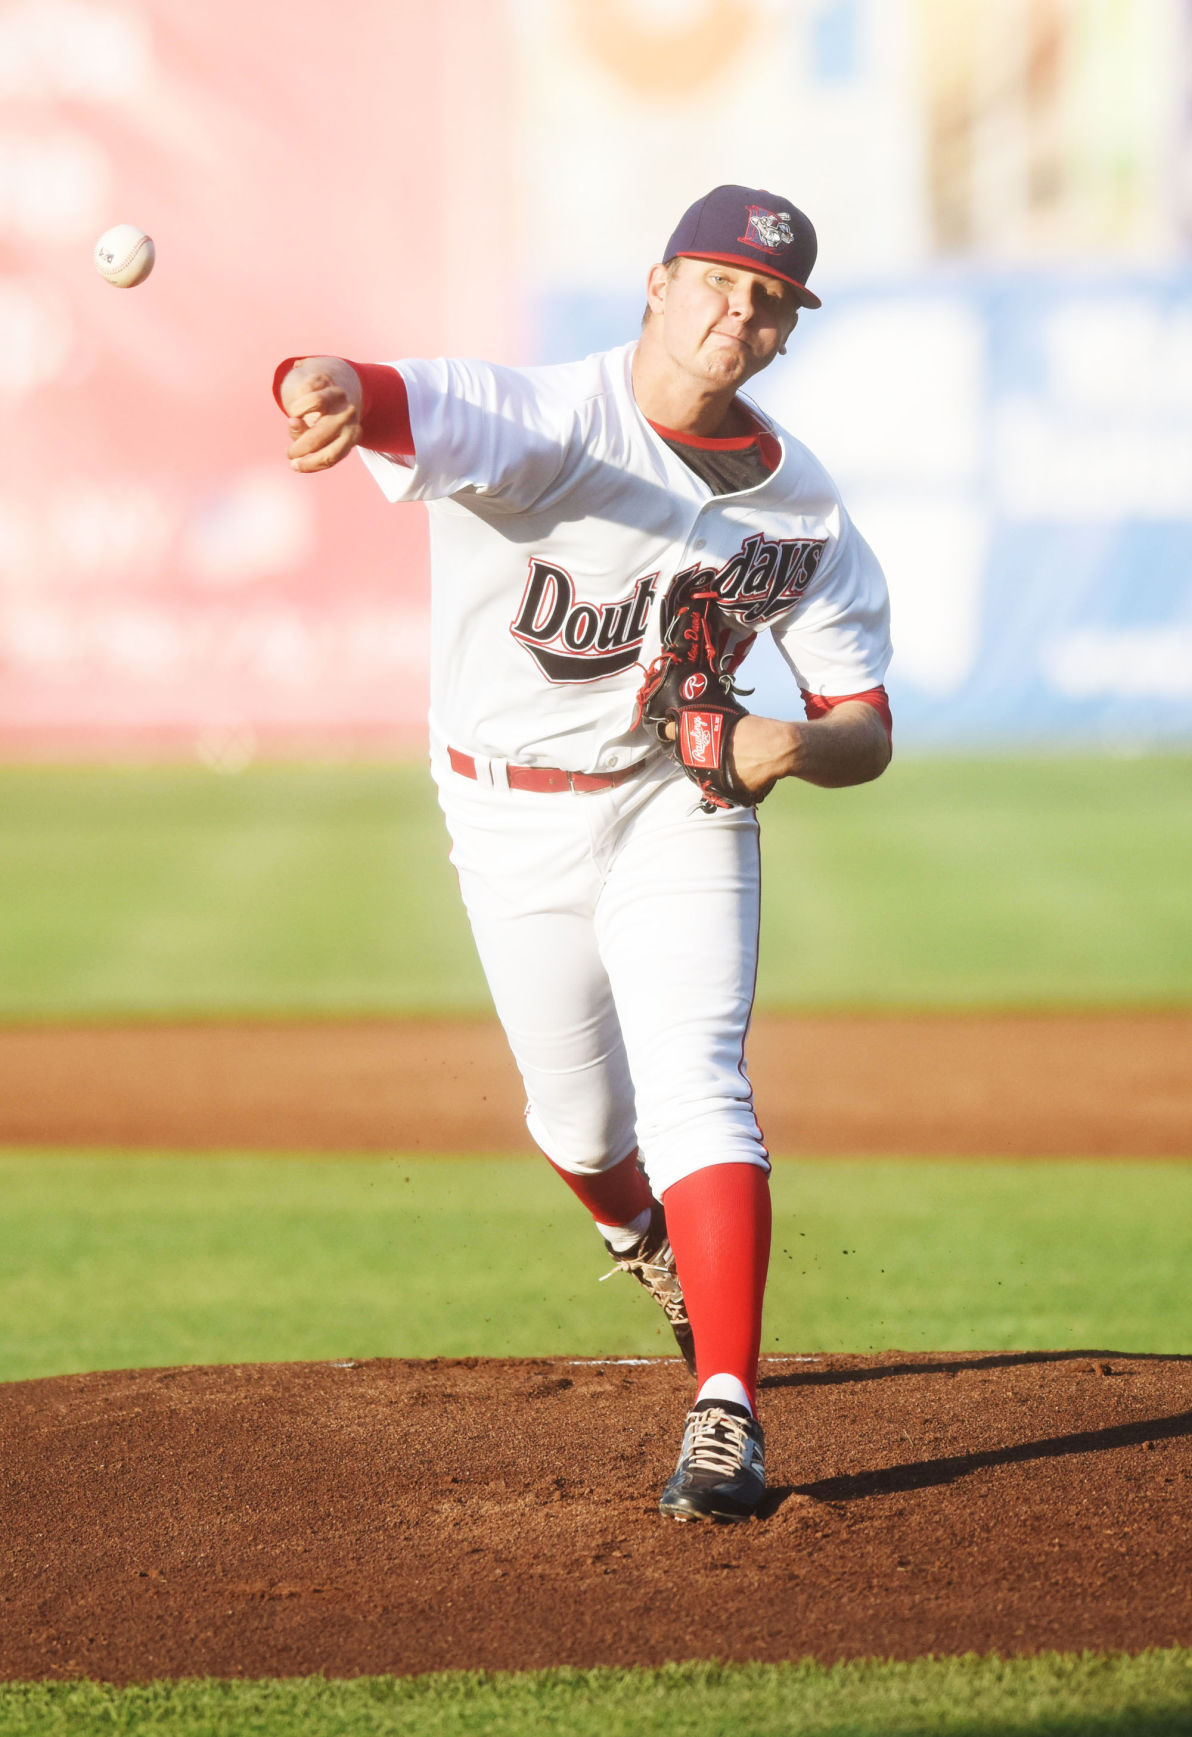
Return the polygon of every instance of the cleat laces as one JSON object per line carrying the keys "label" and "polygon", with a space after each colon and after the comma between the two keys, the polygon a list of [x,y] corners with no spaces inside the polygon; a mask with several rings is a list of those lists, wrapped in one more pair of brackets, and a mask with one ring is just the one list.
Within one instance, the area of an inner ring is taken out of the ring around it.
{"label": "cleat laces", "polygon": [[683,1456],[685,1472],[705,1472],[728,1478],[739,1472],[744,1462],[749,1436],[749,1421],[717,1408],[710,1408],[704,1411],[691,1413],[691,1445]]}
{"label": "cleat laces", "polygon": [[688,1318],[680,1284],[668,1242],[654,1252],[656,1256],[663,1256],[662,1260],[637,1257],[618,1257],[616,1265],[600,1277],[600,1283],[624,1271],[630,1271],[659,1303],[672,1326],[688,1327]]}
{"label": "cleat laces", "polygon": [[601,1277],[600,1283],[620,1272],[628,1272],[641,1284],[662,1310],[675,1338],[679,1351],[690,1372],[695,1373],[694,1341],[683,1293],[661,1207],[656,1207],[650,1225],[635,1249],[619,1255],[612,1251],[615,1265]]}

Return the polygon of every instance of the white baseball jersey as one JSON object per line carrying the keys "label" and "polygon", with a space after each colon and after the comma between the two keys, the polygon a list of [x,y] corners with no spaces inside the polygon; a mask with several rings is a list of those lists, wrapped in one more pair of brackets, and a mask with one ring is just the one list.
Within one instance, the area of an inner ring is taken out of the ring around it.
{"label": "white baseball jersey", "polygon": [[395,361],[406,385],[416,458],[404,461],[362,449],[364,460],[390,500],[429,503],[432,556],[431,740],[439,756],[447,744],[473,755],[581,772],[609,772],[644,758],[656,745],[643,726],[631,727],[642,668],[658,650],[658,602],[678,575],[696,569],[717,585],[723,606],[739,625],[739,644],[767,627],[802,689],[828,697],[865,692],[881,684],[890,658],[887,592],[880,566],[846,514],[831,479],[807,448],[754,411],[781,445],[781,462],[760,485],[731,495],[714,495],[653,429],[633,399],[631,343],[572,364],[520,370],[467,359]]}

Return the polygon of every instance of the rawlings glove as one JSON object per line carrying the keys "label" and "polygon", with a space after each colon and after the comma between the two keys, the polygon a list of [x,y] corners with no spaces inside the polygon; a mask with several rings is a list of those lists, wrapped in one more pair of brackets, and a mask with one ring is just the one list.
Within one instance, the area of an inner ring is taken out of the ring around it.
{"label": "rawlings glove", "polygon": [[753,806],[762,798],[739,783],[731,767],[730,748],[736,725],[745,712],[725,665],[732,626],[719,605],[717,593],[695,582],[666,598],[667,616],[660,653],[649,666],[637,696],[635,723],[645,718],[685,772],[702,791],[700,807],[709,813],[734,806]]}

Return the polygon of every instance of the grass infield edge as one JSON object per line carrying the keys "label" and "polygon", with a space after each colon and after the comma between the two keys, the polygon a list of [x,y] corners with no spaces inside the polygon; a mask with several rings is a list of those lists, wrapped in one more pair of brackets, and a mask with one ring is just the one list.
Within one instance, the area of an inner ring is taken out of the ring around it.
{"label": "grass infield edge", "polygon": [[415,1676],[155,1679],[121,1686],[82,1678],[0,1684],[0,1732],[13,1737],[90,1737],[90,1733],[160,1731],[203,1737],[264,1737],[294,1730],[326,1737],[365,1737],[396,1732],[438,1737],[567,1731],[569,1737],[713,1737],[740,1731],[754,1737],[888,1737],[946,1733],[950,1737],[1164,1737],[1192,1730],[1192,1648],[1174,1647],[1137,1653],[1049,1652],[1009,1657],[996,1655],[928,1656],[908,1661],[868,1658],[825,1664],[809,1658],[778,1664],[731,1664],[708,1660],[670,1663],[658,1668],[559,1667],[537,1672],[456,1671]]}

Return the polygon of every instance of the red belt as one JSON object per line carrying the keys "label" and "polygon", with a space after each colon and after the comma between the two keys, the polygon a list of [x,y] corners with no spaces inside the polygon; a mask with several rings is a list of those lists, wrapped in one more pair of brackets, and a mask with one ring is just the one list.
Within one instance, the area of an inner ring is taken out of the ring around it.
{"label": "red belt", "polygon": [[[614,788],[640,771],[642,761],[620,770],[606,774],[589,774],[554,768],[520,766],[506,763],[505,772],[509,788],[541,793],[572,791],[586,793],[602,791]],[[458,774],[474,780],[478,778],[475,758],[448,746],[448,756],[452,769]]]}

